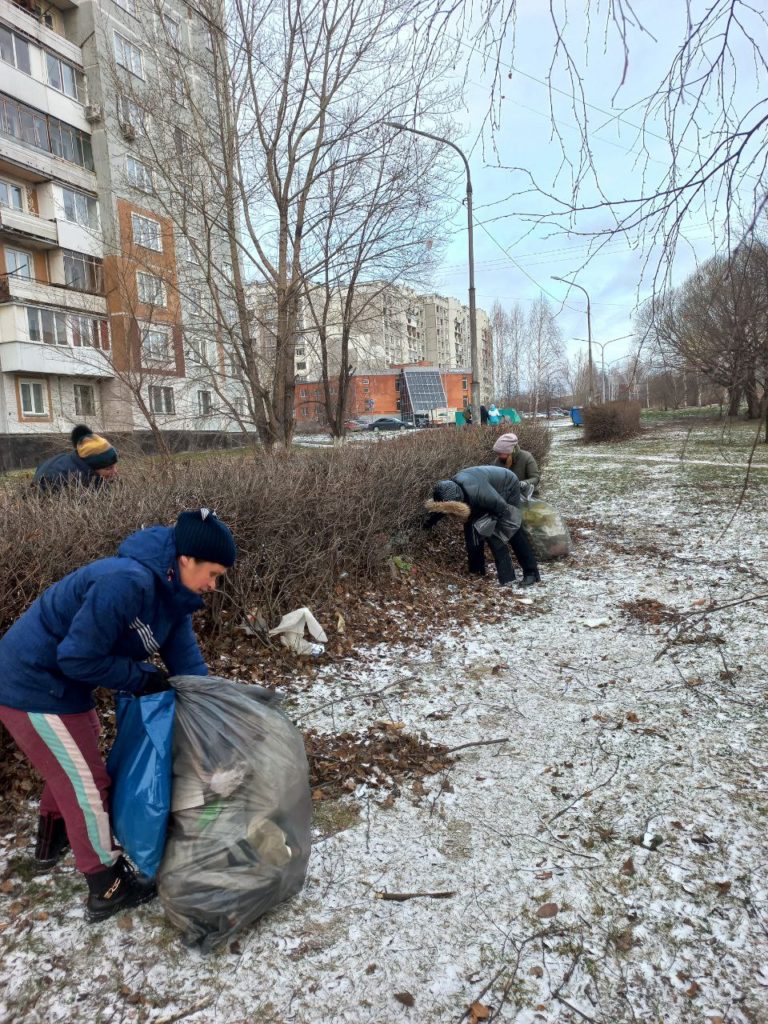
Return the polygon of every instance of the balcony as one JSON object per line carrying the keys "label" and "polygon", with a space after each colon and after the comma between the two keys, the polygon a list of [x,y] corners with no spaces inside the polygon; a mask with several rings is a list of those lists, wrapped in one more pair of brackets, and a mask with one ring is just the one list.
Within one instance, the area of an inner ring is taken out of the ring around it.
{"label": "balcony", "polygon": [[40,6],[36,8],[37,13],[10,0],[0,0],[0,10],[4,22],[14,28],[20,30],[23,34],[63,57],[78,65],[82,65],[82,52],[81,48],[64,37],[46,24],[46,5]]}
{"label": "balcony", "polygon": [[0,342],[0,369],[4,372],[40,374],[59,376],[88,377],[106,379],[114,377],[114,371],[110,363],[109,354],[98,349],[51,345],[40,342],[16,341]]}
{"label": "balcony", "polygon": [[71,289],[66,286],[44,283],[13,275],[1,275],[0,280],[0,303],[14,302],[27,305],[38,305],[51,306],[68,311],[90,314],[103,317],[107,317],[107,305],[105,297]]}
{"label": "balcony", "polygon": [[0,207],[0,233],[9,236],[11,240],[20,244],[29,249],[49,249],[59,247],[57,223],[55,221],[45,220],[32,214],[6,207]]}
{"label": "balcony", "polygon": [[2,159],[13,164],[19,168],[19,176],[29,181],[38,182],[54,181],[66,183],[84,191],[92,193],[96,192],[96,174],[76,164],[60,158],[40,149],[26,145],[7,135],[0,133],[0,145],[2,149]]}

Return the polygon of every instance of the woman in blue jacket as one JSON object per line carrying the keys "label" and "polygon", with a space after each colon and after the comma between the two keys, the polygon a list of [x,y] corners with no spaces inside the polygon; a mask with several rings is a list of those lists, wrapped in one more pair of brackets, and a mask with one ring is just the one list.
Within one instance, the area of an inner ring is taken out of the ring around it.
{"label": "woman in blue jacket", "polygon": [[[99,726],[93,692],[99,686],[140,696],[166,689],[169,674],[207,675],[190,616],[204,605],[202,595],[216,589],[217,582],[235,562],[236,548],[229,528],[206,508],[181,513],[174,527],[156,526],[133,533],[121,544],[116,557],[104,558],[76,570],[44,591],[0,640],[0,720],[46,782],[41,800],[36,857],[43,866],[53,866],[69,845],[90,889],[85,913],[89,921],[100,921],[122,909],[145,902],[155,895],[154,885],[138,877],[113,847],[108,814],[109,777],[98,747]],[[167,673],[146,660],[157,655],[164,661]]]}

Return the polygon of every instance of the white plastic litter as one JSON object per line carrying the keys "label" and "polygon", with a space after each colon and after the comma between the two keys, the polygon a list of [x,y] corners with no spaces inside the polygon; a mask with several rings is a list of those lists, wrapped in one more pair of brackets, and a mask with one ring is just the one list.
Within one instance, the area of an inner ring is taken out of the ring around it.
{"label": "white plastic litter", "polygon": [[[295,653],[312,656],[318,656],[324,653],[324,644],[328,642],[326,634],[311,611],[307,607],[302,607],[284,615],[278,626],[268,632],[270,636],[279,636],[282,644]],[[305,632],[309,633],[310,639],[305,639]]]}

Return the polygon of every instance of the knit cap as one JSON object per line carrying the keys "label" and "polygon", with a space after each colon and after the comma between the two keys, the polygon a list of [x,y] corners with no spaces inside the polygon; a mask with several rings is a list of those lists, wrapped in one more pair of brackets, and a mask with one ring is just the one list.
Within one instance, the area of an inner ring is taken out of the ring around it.
{"label": "knit cap", "polygon": [[206,508],[182,512],[179,516],[174,529],[177,554],[189,556],[201,561],[206,561],[229,567],[233,565],[237,556],[237,550],[231,531],[213,512]]}
{"label": "knit cap", "polygon": [[76,425],[70,435],[72,444],[80,458],[88,465],[91,470],[105,469],[115,464],[118,460],[117,452],[107,439],[96,434],[85,424]]}
{"label": "knit cap", "polygon": [[493,451],[499,454],[507,455],[510,454],[518,443],[518,436],[513,433],[505,433],[498,438],[493,446]]}

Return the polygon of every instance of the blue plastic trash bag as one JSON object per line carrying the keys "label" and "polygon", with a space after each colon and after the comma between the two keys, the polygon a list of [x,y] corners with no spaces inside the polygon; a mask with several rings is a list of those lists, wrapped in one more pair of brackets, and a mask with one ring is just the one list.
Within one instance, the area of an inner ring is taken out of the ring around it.
{"label": "blue plastic trash bag", "polygon": [[173,757],[173,736],[175,709],[175,693],[171,690],[138,698],[118,693],[116,700],[117,735],[107,761],[107,769],[112,781],[111,792],[111,816],[114,836],[142,874],[154,877],[162,859],[171,804]]}

